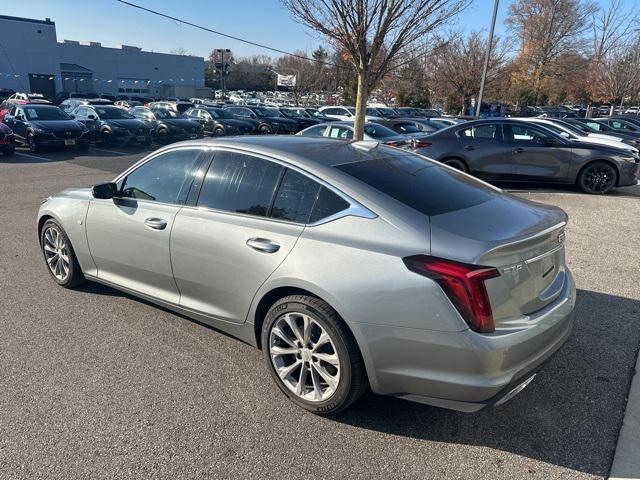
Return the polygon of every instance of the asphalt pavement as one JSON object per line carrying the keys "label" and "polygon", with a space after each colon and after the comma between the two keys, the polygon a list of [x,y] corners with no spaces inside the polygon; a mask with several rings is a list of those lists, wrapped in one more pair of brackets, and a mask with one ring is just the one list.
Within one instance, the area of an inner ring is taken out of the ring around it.
{"label": "asphalt pavement", "polygon": [[107,287],[89,284],[77,290],[64,290],[52,282],[40,254],[34,226],[39,200],[64,188],[109,180],[145,153],[134,149],[118,151],[92,149],[88,155],[77,152],[51,152],[33,155],[21,149],[14,157],[0,157],[0,474],[0,479],[53,479],[312,478],[417,478],[574,479],[606,477],[611,465],[640,341],[640,248],[640,186],[625,188],[603,197],[583,195],[571,187],[555,189],[531,185],[513,187],[517,195],[563,207],[570,215],[566,238],[568,262],[577,280],[576,328],[569,341],[522,394],[501,407],[474,414],[459,413],[369,394],[340,416],[329,419],[314,416],[293,406],[272,382],[259,351],[220,332]]}

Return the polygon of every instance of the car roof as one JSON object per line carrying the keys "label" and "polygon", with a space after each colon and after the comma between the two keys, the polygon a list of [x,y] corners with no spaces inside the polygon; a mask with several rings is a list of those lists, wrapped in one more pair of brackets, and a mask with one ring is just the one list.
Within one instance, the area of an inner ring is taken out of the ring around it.
{"label": "car roof", "polygon": [[[277,158],[283,157],[301,166],[313,164],[317,166],[328,167],[356,161],[374,160],[388,155],[388,147],[381,145],[377,148],[359,148],[359,142],[349,142],[339,139],[320,137],[314,137],[283,135],[258,135],[228,138],[206,138],[175,143],[163,148],[171,148],[181,145],[193,145],[231,147],[249,151],[255,154],[260,154]],[[328,123],[325,125],[336,125]]]}

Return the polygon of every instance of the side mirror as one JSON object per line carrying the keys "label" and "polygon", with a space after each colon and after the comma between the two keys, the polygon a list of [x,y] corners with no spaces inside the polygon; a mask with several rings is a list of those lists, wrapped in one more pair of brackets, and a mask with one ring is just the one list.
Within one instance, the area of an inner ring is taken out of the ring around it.
{"label": "side mirror", "polygon": [[94,198],[103,199],[108,199],[113,198],[116,194],[118,189],[117,184],[113,182],[108,182],[110,183],[105,183],[96,185],[92,187],[92,193]]}

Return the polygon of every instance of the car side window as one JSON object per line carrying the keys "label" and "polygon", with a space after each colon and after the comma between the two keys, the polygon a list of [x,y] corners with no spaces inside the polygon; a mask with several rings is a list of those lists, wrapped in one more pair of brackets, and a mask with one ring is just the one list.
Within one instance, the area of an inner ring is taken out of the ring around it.
{"label": "car side window", "polygon": [[272,199],[284,167],[278,164],[246,154],[226,151],[217,151],[212,163],[205,177],[197,204],[199,206],[236,213],[241,213],[259,216],[267,216]]}
{"label": "car side window", "polygon": [[330,126],[328,129],[328,133],[325,135],[331,138],[346,139],[353,139],[353,133],[350,129],[340,126]]}
{"label": "car side window", "polygon": [[291,169],[287,169],[279,186],[272,209],[271,214],[272,218],[287,220],[298,223],[307,223],[309,219],[311,212],[321,187],[321,185],[304,175]]}
{"label": "car side window", "polygon": [[341,197],[326,187],[322,186],[320,190],[309,219],[309,223],[315,223],[336,214],[349,208],[349,203]]}
{"label": "car side window", "polygon": [[192,178],[193,170],[202,152],[197,148],[174,150],[161,154],[145,163],[126,176],[120,186],[120,197],[140,199],[172,204],[183,204],[186,196],[186,191]]}
{"label": "car side window", "polygon": [[547,133],[541,130],[527,126],[511,124],[511,128],[513,139],[513,141],[523,142],[538,143],[545,143],[545,140],[552,138]]}
{"label": "car side window", "polygon": [[302,136],[323,136],[324,133],[327,127],[324,125],[320,125],[322,126],[317,126],[311,127],[302,132],[301,133]]}
{"label": "car side window", "polygon": [[498,124],[482,124],[480,125],[476,125],[460,131],[460,136],[465,139],[473,139],[475,140],[480,139],[501,140],[500,128]]}

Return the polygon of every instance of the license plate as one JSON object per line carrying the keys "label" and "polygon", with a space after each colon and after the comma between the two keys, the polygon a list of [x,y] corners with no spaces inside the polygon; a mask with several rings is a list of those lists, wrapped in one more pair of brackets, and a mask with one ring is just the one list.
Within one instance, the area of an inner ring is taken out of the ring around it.
{"label": "license plate", "polygon": [[65,145],[67,146],[71,146],[76,144],[76,141],[74,140],[65,140]]}
{"label": "license plate", "polygon": [[142,136],[138,136],[137,139],[138,142],[144,142],[146,139],[146,137]]}

